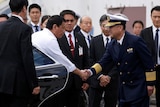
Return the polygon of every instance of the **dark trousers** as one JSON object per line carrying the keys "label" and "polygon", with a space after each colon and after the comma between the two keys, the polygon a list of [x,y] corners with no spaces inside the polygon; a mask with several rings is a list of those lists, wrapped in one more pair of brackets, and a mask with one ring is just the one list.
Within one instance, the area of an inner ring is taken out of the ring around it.
{"label": "dark trousers", "polygon": [[90,87],[89,90],[89,107],[100,107],[100,103],[102,99],[102,95],[104,91],[105,92],[104,97],[104,99],[105,107],[116,107],[118,96],[118,82],[119,80],[117,76],[117,79],[112,80],[110,84],[109,84],[105,87],[94,88]]}
{"label": "dark trousers", "polygon": [[0,93],[0,107],[28,107],[28,99],[24,98],[11,95],[7,94]]}
{"label": "dark trousers", "polygon": [[149,107],[149,98],[150,97],[147,96],[143,97],[134,101],[128,102],[119,102],[119,106],[117,107]]}
{"label": "dark trousers", "polygon": [[155,86],[156,90],[156,103],[157,107],[160,107],[160,69],[158,69],[156,73],[156,84]]}

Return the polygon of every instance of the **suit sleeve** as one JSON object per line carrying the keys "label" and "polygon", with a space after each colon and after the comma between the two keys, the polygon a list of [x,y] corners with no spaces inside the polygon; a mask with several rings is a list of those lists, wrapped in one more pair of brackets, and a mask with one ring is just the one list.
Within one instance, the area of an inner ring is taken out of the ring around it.
{"label": "suit sleeve", "polygon": [[26,27],[22,30],[24,31],[22,32],[20,40],[21,46],[20,48],[21,50],[22,59],[25,72],[26,77],[31,90],[32,92],[33,88],[34,88],[38,86],[38,81],[36,76],[36,72],[33,59],[32,45],[31,42],[31,29],[30,27]]}
{"label": "suit sleeve", "polygon": [[95,44],[94,39],[95,38],[91,39],[90,48],[90,61],[91,65],[95,64],[96,63],[95,58]]}
{"label": "suit sleeve", "polygon": [[136,43],[136,49],[139,55],[139,59],[140,58],[142,63],[145,68],[146,80],[148,85],[154,85],[155,84],[156,76],[156,72],[154,70],[154,64],[150,53],[145,43],[142,38],[139,38],[137,42]]}

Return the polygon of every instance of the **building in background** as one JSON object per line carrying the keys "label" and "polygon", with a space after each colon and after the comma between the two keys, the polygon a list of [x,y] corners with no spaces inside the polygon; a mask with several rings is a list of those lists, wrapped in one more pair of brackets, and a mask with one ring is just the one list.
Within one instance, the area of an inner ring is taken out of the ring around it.
{"label": "building in background", "polygon": [[[141,20],[144,22],[144,26],[147,27],[151,25],[152,23],[150,17],[150,10],[159,3],[159,0],[99,0],[101,1],[97,0],[29,0],[30,5],[31,4],[34,3],[38,3],[42,8],[42,15],[47,15],[45,14],[51,15],[60,14],[58,13],[64,9],[71,9],[73,10],[81,16],[82,16],[86,15],[91,17],[93,21],[94,36],[100,33],[101,31],[99,27],[99,17],[105,13],[112,12],[110,13],[120,12],[127,15],[130,20],[128,24],[127,25],[127,30],[131,32],[132,32],[131,27],[134,20]],[[8,13],[10,12],[9,8],[8,3],[9,0],[0,0],[0,14],[8,12]]]}

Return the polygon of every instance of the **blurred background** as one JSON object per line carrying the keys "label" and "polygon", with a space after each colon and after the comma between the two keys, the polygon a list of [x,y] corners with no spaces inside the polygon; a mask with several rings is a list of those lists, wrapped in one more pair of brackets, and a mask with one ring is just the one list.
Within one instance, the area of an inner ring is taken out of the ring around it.
{"label": "blurred background", "polygon": [[[131,32],[132,32],[132,24],[134,20],[142,20],[144,24],[144,27],[148,27],[148,26],[152,25],[152,23],[150,17],[150,10],[155,6],[159,4],[159,0],[29,0],[29,4],[36,3],[38,3],[42,8],[42,16],[45,15],[52,15],[59,14],[62,10],[66,9],[70,9],[75,11],[79,16],[82,16],[87,15],[91,17],[93,22],[93,35],[96,35],[100,33],[101,32],[99,26],[99,17],[106,13],[122,13],[128,16],[129,20],[130,20],[127,24],[127,30]],[[9,0],[0,0],[0,14],[5,13],[10,14],[9,6],[8,4]]]}

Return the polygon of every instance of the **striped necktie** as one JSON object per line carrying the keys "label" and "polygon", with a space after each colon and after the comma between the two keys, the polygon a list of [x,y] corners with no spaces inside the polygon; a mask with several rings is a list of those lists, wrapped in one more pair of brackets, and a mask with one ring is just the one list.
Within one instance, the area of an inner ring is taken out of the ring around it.
{"label": "striped necktie", "polygon": [[74,47],[72,39],[72,35],[70,34],[68,35],[70,44],[70,50],[72,54],[73,58],[74,56]]}

